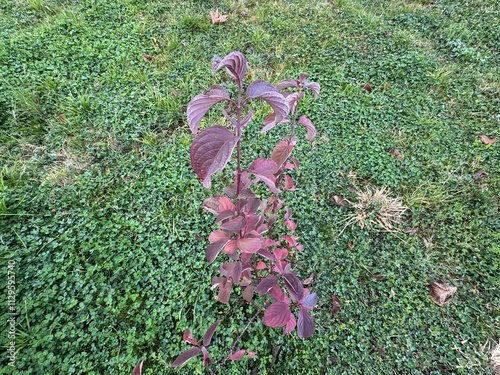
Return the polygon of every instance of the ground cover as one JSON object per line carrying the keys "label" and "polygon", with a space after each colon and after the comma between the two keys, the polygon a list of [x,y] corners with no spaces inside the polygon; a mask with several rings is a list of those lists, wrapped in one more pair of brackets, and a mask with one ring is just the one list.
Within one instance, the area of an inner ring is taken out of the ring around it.
{"label": "ground cover", "polygon": [[[500,6],[488,1],[380,1],[363,0],[311,1],[114,1],[0,0],[0,209],[2,370],[9,374],[126,374],[143,358],[145,374],[201,373],[201,363],[190,363],[178,372],[168,366],[183,349],[182,332],[188,327],[199,327],[198,338],[217,315],[224,320],[213,339],[211,355],[222,357],[253,310],[237,302],[224,306],[216,302],[208,284],[217,269],[206,264],[204,253],[213,217],[201,210],[201,201],[212,194],[200,185],[188,162],[191,136],[184,113],[190,98],[222,79],[208,75],[211,57],[239,50],[249,59],[251,77],[277,82],[305,71],[322,86],[321,97],[304,105],[319,134],[313,143],[301,142],[296,149],[302,164],[295,181],[298,190],[288,197],[302,240],[309,245],[296,258],[302,280],[315,273],[311,288],[321,299],[315,310],[316,335],[304,341],[256,323],[244,338],[247,348],[256,352],[256,358],[230,364],[226,373],[313,374],[492,374],[488,361],[490,350],[499,343],[500,143],[483,142],[479,137],[500,138],[498,50]],[[344,224],[359,211],[335,203],[340,194],[355,204],[366,187],[390,189],[390,195],[408,206],[396,233],[386,233],[374,227]],[[15,260],[16,320],[16,369],[8,367],[7,277],[9,260]],[[440,279],[458,288],[451,300],[441,308],[429,299],[429,283]],[[281,132],[273,131],[254,140],[248,159],[270,152]],[[217,8],[229,16],[226,23],[213,25],[209,13]],[[253,135],[270,108],[256,105]],[[213,112],[203,126],[222,120],[218,113]],[[333,313],[333,294],[340,300],[340,311]],[[221,190],[223,177],[213,188]]]}

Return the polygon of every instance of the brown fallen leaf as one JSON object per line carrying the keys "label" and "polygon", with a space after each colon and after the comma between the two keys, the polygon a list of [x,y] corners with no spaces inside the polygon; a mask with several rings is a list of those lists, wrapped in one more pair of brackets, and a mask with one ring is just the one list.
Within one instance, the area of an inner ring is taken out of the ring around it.
{"label": "brown fallen leaf", "polygon": [[138,17],[140,19],[141,19],[145,16],[144,15],[140,13],[136,13],[138,14],[135,14],[137,18]]}
{"label": "brown fallen leaf", "polygon": [[478,180],[489,177],[489,174],[483,170],[481,169],[474,173],[473,178],[474,180]]}
{"label": "brown fallen leaf", "polygon": [[316,273],[312,273],[308,278],[303,281],[303,285],[309,285],[313,283],[316,275],[314,274]]}
{"label": "brown fallen leaf", "polygon": [[391,148],[390,150],[389,148],[389,153],[394,157],[397,159],[402,160],[404,160],[404,154],[402,153],[396,149],[395,148]]}
{"label": "brown fallen leaf", "polygon": [[332,298],[333,304],[332,314],[335,314],[339,312],[341,306],[339,298],[336,295],[332,294]]}
{"label": "brown fallen leaf", "polygon": [[213,24],[219,24],[227,22],[227,20],[228,16],[226,15],[219,14],[219,10],[217,9],[215,12],[211,11],[210,10],[210,14],[212,21]]}
{"label": "brown fallen leaf", "polygon": [[334,195],[334,196],[330,198],[331,202],[339,206],[345,207],[349,206],[349,202],[341,195]]}
{"label": "brown fallen leaf", "polygon": [[371,339],[370,338],[370,342],[375,348],[379,354],[386,354],[386,350],[381,347],[375,340]]}
{"label": "brown fallen leaf", "polygon": [[442,307],[445,304],[450,301],[453,296],[457,290],[457,288],[453,286],[449,285],[442,281],[436,281],[431,283],[429,287],[430,291],[430,297],[433,302]]}
{"label": "brown fallen leaf", "polygon": [[387,89],[391,87],[391,84],[389,83],[385,83],[384,85],[384,89]]}
{"label": "brown fallen leaf", "polygon": [[372,278],[378,281],[382,281],[385,280],[384,276],[380,275],[371,275],[371,279]]}
{"label": "brown fallen leaf", "polygon": [[65,114],[60,113],[59,115],[58,113],[57,120],[62,123],[63,123],[63,124],[67,122],[67,120],[65,116],[63,115]]}
{"label": "brown fallen leaf", "polygon": [[485,135],[480,135],[479,137],[484,144],[494,144],[497,140],[498,139],[490,138]]}
{"label": "brown fallen leaf", "polygon": [[368,82],[363,86],[363,90],[364,89],[369,93],[373,92],[372,91],[372,87],[370,82]]}
{"label": "brown fallen leaf", "polygon": [[353,250],[353,245],[351,241],[348,241],[347,245],[349,249],[349,250]]}
{"label": "brown fallen leaf", "polygon": [[152,62],[154,59],[154,57],[148,54],[142,54],[143,59],[147,62]]}

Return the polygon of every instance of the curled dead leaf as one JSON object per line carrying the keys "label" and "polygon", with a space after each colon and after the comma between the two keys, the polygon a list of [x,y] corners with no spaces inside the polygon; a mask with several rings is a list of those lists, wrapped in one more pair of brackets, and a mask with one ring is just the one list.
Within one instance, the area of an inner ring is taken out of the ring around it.
{"label": "curled dead leaf", "polygon": [[497,140],[498,139],[490,138],[485,135],[480,135],[479,138],[481,139],[482,143],[487,144],[494,144]]}
{"label": "curled dead leaf", "polygon": [[316,275],[314,274],[316,273],[312,273],[308,278],[303,281],[303,285],[309,285],[313,283]]}
{"label": "curled dead leaf", "polygon": [[481,169],[474,173],[473,178],[474,180],[478,180],[489,177],[489,174],[483,170]]}
{"label": "curled dead leaf", "polygon": [[457,290],[457,288],[446,283],[442,281],[436,281],[431,283],[429,287],[430,291],[430,296],[431,300],[439,306],[442,306],[448,302],[449,302]]}
{"label": "curled dead leaf", "polygon": [[363,89],[367,91],[369,93],[373,92],[372,91],[372,86],[370,82],[367,82],[363,87]]}
{"label": "curled dead leaf", "polygon": [[228,16],[226,15],[219,14],[219,10],[217,9],[215,12],[211,11],[210,10],[210,14],[212,21],[213,24],[219,24],[227,22],[227,20]]}
{"label": "curled dead leaf", "polygon": [[334,196],[330,198],[330,201],[335,204],[339,206],[345,207],[349,206],[349,202],[341,195],[334,195]]}
{"label": "curled dead leaf", "polygon": [[335,314],[339,312],[341,306],[339,298],[336,295],[332,294],[332,298],[333,304],[332,314]]}
{"label": "curled dead leaf", "polygon": [[402,153],[396,149],[395,148],[391,148],[390,150],[389,148],[389,153],[394,157],[397,159],[402,160],[404,160],[404,154]]}
{"label": "curled dead leaf", "polygon": [[385,83],[384,85],[384,89],[387,89],[391,87],[391,84],[389,83]]}

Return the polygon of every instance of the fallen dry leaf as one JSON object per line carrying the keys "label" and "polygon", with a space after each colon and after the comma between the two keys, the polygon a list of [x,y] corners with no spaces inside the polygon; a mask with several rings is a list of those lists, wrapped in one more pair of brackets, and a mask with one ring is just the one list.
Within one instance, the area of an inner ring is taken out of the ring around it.
{"label": "fallen dry leaf", "polygon": [[305,285],[309,285],[312,284],[315,278],[315,273],[312,273],[308,278],[303,281],[304,286]]}
{"label": "fallen dry leaf", "polygon": [[453,296],[457,290],[457,288],[453,286],[449,285],[442,281],[435,281],[429,285],[430,291],[430,296],[431,300],[439,306],[442,306],[448,302]]}
{"label": "fallen dry leaf", "polygon": [[390,150],[389,148],[389,153],[394,157],[397,159],[402,160],[404,160],[404,154],[402,153],[396,149],[395,148],[391,148]]}
{"label": "fallen dry leaf", "polygon": [[364,89],[369,93],[373,92],[372,91],[372,87],[370,82],[368,82],[363,86],[363,90]]}
{"label": "fallen dry leaf", "polygon": [[387,89],[391,87],[391,84],[389,83],[385,83],[384,85],[384,89]]}
{"label": "fallen dry leaf", "polygon": [[229,16],[220,14],[218,8],[215,12],[211,11],[210,10],[210,14],[212,21],[213,24],[219,24],[227,22],[227,17]]}
{"label": "fallen dry leaf", "polygon": [[385,278],[381,275],[371,275],[371,279],[372,278],[378,281],[383,281]]}
{"label": "fallen dry leaf", "polygon": [[386,350],[381,347],[375,340],[371,339],[370,338],[370,343],[374,346],[379,354],[386,354]]}
{"label": "fallen dry leaf", "polygon": [[494,144],[497,140],[498,139],[490,138],[485,135],[480,135],[479,137],[484,144]]}
{"label": "fallen dry leaf", "polygon": [[353,245],[351,241],[348,241],[347,245],[349,249],[349,250],[353,250]]}
{"label": "fallen dry leaf", "polygon": [[144,14],[139,13],[135,14],[136,16],[137,17],[141,19],[145,16],[142,15]]}
{"label": "fallen dry leaf", "polygon": [[341,195],[335,195],[329,199],[333,202],[331,203],[333,203],[339,206],[345,207],[349,206],[349,202]]}
{"label": "fallen dry leaf", "polygon": [[481,169],[474,173],[473,178],[474,180],[478,180],[489,177],[489,174],[483,170]]}

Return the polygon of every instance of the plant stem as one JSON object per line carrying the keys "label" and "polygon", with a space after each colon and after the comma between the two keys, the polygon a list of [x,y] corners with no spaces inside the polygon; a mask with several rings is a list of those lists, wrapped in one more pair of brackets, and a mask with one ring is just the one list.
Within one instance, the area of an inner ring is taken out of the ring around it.
{"label": "plant stem", "polygon": [[240,141],[241,133],[241,117],[242,103],[241,99],[242,91],[242,83],[238,81],[238,90],[237,113],[236,136],[238,137],[237,146],[237,166],[236,189],[236,196],[238,196],[240,192],[241,182],[241,139]]}

